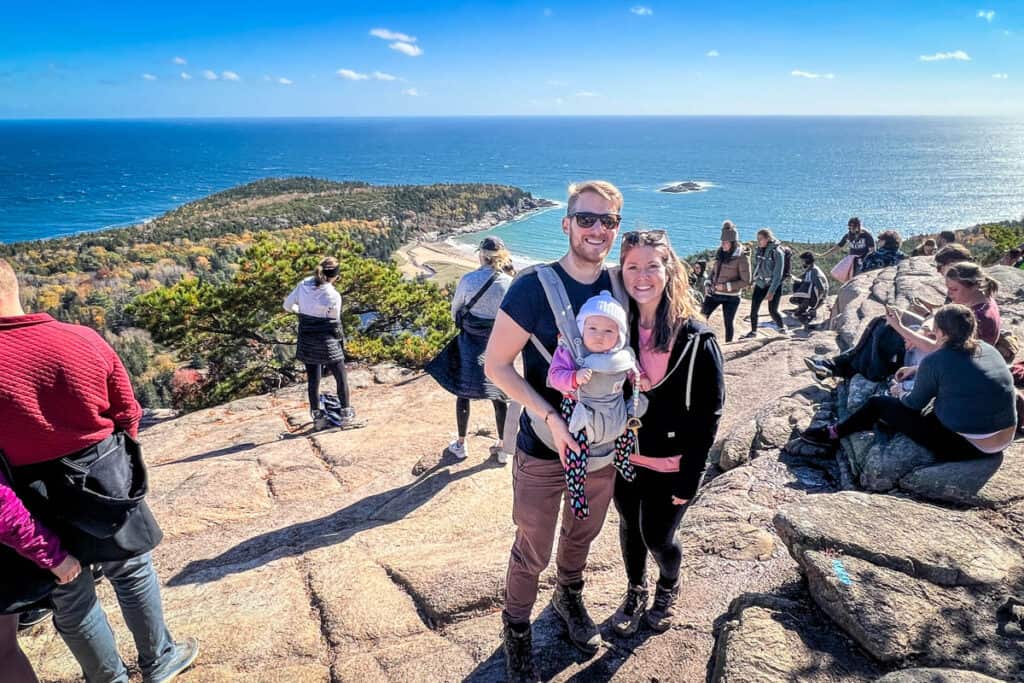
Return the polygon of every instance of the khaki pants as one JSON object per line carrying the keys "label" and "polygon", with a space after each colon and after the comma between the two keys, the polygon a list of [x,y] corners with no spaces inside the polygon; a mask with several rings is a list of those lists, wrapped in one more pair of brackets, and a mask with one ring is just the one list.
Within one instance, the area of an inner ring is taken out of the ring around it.
{"label": "khaki pants", "polygon": [[584,520],[576,519],[569,505],[563,502],[566,486],[563,469],[559,461],[538,459],[517,449],[513,467],[513,521],[517,527],[515,540],[511,551],[506,579],[505,612],[512,623],[528,623],[537,596],[539,576],[549,563],[559,514],[561,508],[561,529],[556,561],[557,581],[563,586],[581,581],[591,543],[601,530],[614,489],[616,471],[611,465],[587,474],[585,490],[590,509],[590,516]]}

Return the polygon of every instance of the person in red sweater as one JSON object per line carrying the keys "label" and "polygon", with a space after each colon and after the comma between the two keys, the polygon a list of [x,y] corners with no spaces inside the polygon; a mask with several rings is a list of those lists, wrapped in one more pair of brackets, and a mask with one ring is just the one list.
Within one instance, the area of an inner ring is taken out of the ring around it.
{"label": "person in red sweater", "polygon": [[[72,456],[111,437],[117,429],[135,437],[141,416],[126,370],[114,351],[96,332],[86,327],[60,323],[47,314],[26,314],[21,306],[17,279],[11,266],[0,258],[0,425],[0,447],[17,481],[19,468]],[[100,563],[114,589],[123,615],[135,641],[144,683],[167,683],[191,665],[199,652],[196,639],[174,642],[165,623],[157,576],[149,552],[126,560]],[[54,625],[83,669],[87,682],[127,683],[130,677],[117,650],[113,632],[96,596],[91,572],[80,572],[75,579],[56,588],[51,596],[54,608]]]}

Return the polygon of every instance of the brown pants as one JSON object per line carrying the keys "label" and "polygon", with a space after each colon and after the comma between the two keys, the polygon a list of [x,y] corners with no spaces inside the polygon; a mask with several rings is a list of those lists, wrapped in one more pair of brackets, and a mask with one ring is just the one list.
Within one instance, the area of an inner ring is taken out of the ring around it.
{"label": "brown pants", "polygon": [[601,530],[613,494],[616,472],[612,465],[588,474],[584,490],[591,510],[589,517],[583,520],[576,519],[569,505],[562,502],[566,491],[565,475],[560,461],[537,459],[517,449],[513,469],[513,521],[517,527],[515,540],[511,551],[506,579],[505,612],[512,623],[528,623],[537,596],[539,576],[549,564],[559,512],[561,507],[561,527],[556,562],[558,582],[563,586],[581,581],[591,544]]}

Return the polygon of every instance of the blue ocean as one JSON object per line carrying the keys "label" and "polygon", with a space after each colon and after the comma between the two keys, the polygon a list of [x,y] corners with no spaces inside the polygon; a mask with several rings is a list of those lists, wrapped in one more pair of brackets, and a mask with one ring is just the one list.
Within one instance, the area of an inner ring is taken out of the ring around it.
{"label": "blue ocean", "polygon": [[[979,118],[827,117],[600,117],[596,118],[454,118],[99,121],[0,121],[0,240],[7,242],[40,238],[141,222],[189,201],[260,177],[302,175],[385,184],[486,182],[516,185],[544,198],[563,201],[568,183],[587,178],[609,178],[625,191],[624,228],[667,228],[680,254],[716,245],[721,220],[731,217],[746,240],[761,226],[772,227],[784,240],[819,241],[839,237],[849,217],[858,214],[872,230],[896,228],[906,235],[1024,216],[1024,120]],[[496,229],[516,254],[529,258],[557,257],[564,245],[556,209]],[[667,195],[658,188],[679,181],[700,181],[704,191]]]}

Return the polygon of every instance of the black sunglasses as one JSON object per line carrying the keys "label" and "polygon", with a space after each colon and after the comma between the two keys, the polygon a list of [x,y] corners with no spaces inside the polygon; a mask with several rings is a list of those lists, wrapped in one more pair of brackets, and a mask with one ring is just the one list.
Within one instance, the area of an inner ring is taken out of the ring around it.
{"label": "black sunglasses", "polygon": [[613,213],[600,214],[589,212],[581,211],[568,214],[569,219],[574,218],[579,226],[585,229],[592,228],[599,219],[603,228],[608,231],[612,231],[617,229],[621,221],[621,215]]}
{"label": "black sunglasses", "polygon": [[632,246],[642,243],[649,244],[659,244],[667,241],[667,234],[665,230],[661,229],[647,230],[631,231],[624,233],[622,239],[623,243]]}

